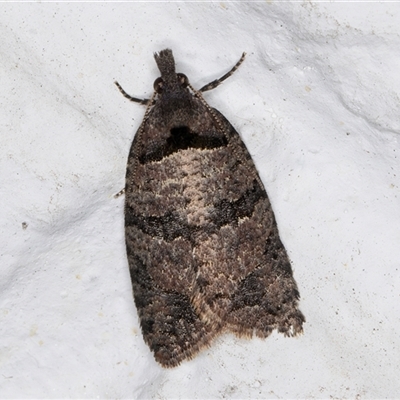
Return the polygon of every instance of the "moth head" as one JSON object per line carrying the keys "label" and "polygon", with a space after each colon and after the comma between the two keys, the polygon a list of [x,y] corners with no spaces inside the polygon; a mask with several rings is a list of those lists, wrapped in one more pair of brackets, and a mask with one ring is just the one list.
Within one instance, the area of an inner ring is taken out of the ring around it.
{"label": "moth head", "polygon": [[[181,73],[177,73],[176,76],[177,84],[180,88],[184,88],[183,89],[187,87],[189,83],[187,76]],[[164,78],[160,77],[154,81],[154,90],[159,94],[161,94],[165,88],[165,84],[163,79]]]}

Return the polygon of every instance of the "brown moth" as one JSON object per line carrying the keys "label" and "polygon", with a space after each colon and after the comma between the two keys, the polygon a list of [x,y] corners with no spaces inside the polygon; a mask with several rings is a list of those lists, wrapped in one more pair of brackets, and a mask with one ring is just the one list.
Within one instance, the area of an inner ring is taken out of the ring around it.
{"label": "brown moth", "polygon": [[243,61],[245,54],[227,74],[198,90],[193,89],[185,75],[175,72],[175,63],[171,49],[165,49],[154,56],[161,75],[154,83],[154,94],[151,99],[142,100],[129,95],[116,83],[123,95],[132,101],[147,105],[145,116],[133,140],[127,164],[125,195],[125,225],[126,245],[134,296],[145,341],[153,352],[156,360],[164,367],[175,367],[183,360],[193,358],[204,346],[209,346],[214,337],[224,331],[230,331],[241,337],[267,337],[275,329],[287,336],[294,336],[302,332],[302,325],[305,319],[298,307],[299,294],[287,253],[280,239],[273,211],[266,192],[249,153],[237,132],[222,114],[208,105],[201,93],[216,87],[233,73]]}

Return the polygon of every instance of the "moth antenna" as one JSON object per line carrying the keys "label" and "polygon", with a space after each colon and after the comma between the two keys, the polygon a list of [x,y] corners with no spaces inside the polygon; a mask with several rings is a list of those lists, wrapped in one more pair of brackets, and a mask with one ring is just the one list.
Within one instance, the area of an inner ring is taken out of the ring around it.
{"label": "moth antenna", "polygon": [[199,92],[203,92],[214,89],[215,88],[220,85],[223,81],[230,77],[239,67],[243,62],[245,58],[246,54],[244,51],[241,57],[231,70],[221,77],[207,84],[200,89]]}
{"label": "moth antenna", "polygon": [[130,95],[126,92],[125,91],[117,81],[114,81],[115,85],[117,86],[119,90],[125,98],[129,99],[130,101],[138,103],[144,105],[148,105],[150,99],[141,99],[134,97]]}

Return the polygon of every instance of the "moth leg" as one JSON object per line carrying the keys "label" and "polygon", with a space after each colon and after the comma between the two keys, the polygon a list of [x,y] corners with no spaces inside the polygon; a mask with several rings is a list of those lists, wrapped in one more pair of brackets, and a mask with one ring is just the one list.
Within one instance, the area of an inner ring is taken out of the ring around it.
{"label": "moth leg", "polygon": [[229,72],[228,72],[220,78],[213,81],[202,87],[199,91],[199,92],[203,92],[214,89],[215,88],[220,85],[220,84],[234,73],[242,63],[243,62],[246,55],[245,51],[239,60]]}
{"label": "moth leg", "polygon": [[125,188],[122,189],[112,197],[117,198],[124,194],[125,194]]}
{"label": "moth leg", "polygon": [[151,99],[141,99],[131,96],[127,93],[124,90],[121,86],[116,80],[115,83],[116,87],[117,86],[119,90],[125,98],[129,99],[130,101],[145,105],[148,105]]}

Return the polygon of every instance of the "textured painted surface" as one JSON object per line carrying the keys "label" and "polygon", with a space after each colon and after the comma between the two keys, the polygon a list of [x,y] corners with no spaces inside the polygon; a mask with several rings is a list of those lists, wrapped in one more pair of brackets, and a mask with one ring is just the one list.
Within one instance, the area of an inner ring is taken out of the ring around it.
{"label": "textured painted surface", "polygon": [[[400,121],[399,6],[395,3],[284,3],[280,2],[248,3],[6,3],[2,3],[0,18],[1,82],[0,101],[1,145],[0,168],[1,193],[0,200],[0,393],[3,398],[330,398],[396,398],[400,392],[399,286],[400,234],[400,171],[399,142]],[[244,340],[230,334],[222,335],[195,358],[173,369],[161,369],[143,340],[134,304],[125,249],[123,199],[112,197],[124,187],[127,155],[135,133],[143,119],[143,109],[124,101],[113,82],[117,79],[128,92],[151,97],[150,84],[159,73],[151,53],[167,47],[173,48],[178,70],[185,72],[196,89],[223,74],[244,50],[247,60],[226,83],[204,95],[206,101],[225,115],[240,134],[250,152],[273,207],[281,238],[288,252],[301,294],[301,309],[307,319],[303,335],[289,339],[273,332],[267,340]]]}

